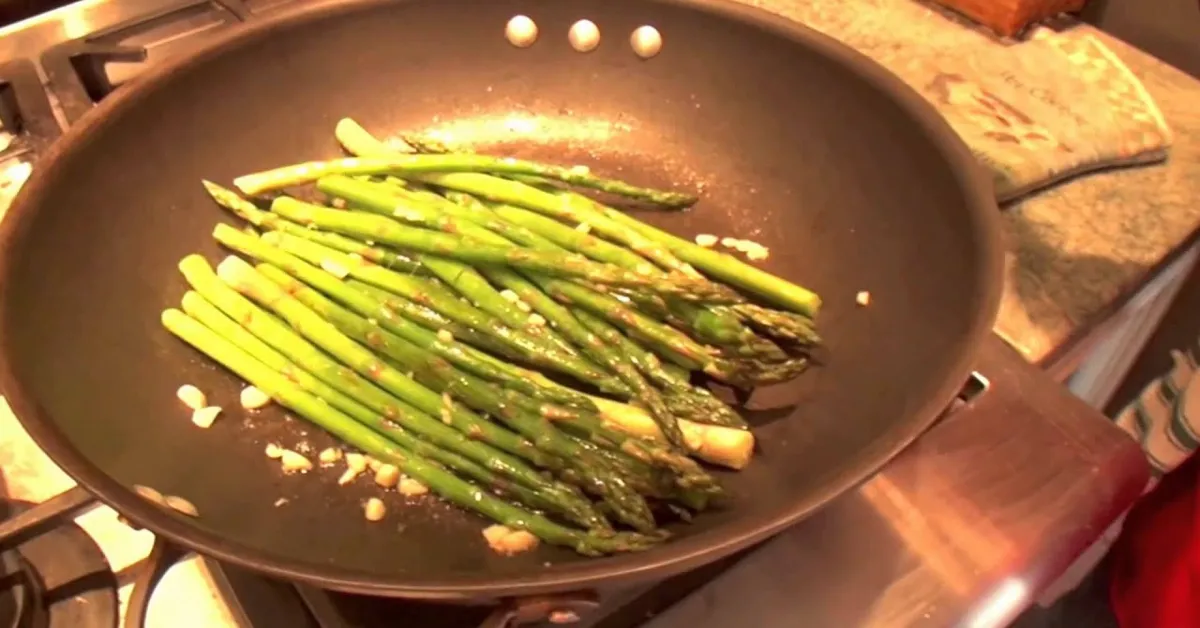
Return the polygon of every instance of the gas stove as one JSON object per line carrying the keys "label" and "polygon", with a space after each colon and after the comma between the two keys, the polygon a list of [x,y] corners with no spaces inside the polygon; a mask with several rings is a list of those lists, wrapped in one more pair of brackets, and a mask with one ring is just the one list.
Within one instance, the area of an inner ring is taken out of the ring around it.
{"label": "gas stove", "polygon": [[[949,416],[871,481],[764,546],[670,580],[634,589],[600,591],[575,626],[587,627],[756,625],[790,627],[800,612],[812,626],[1002,626],[1138,495],[1144,483],[1144,461],[1137,445],[1077,406],[1053,382],[1029,379],[1015,357],[995,339],[979,366],[997,386],[1024,392],[1020,399],[981,396],[985,410]],[[0,407],[0,627],[45,628],[132,625],[160,626],[331,628],[405,624],[450,628],[497,625],[491,609],[354,596],[274,580],[179,551],[130,526],[79,488],[34,445],[6,406]],[[47,148],[91,107],[156,62],[191,52],[223,30],[306,0],[84,0],[63,6],[63,0],[25,0],[0,6],[0,20],[23,18],[0,29],[0,214]]]}

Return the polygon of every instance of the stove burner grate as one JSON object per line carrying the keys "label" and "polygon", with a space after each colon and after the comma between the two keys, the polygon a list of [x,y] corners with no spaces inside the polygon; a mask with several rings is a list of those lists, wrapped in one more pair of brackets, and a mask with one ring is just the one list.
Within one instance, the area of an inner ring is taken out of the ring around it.
{"label": "stove burner grate", "polygon": [[[83,529],[67,518],[56,526],[28,539],[15,538],[16,543],[9,543],[0,548],[0,628],[113,628],[117,624],[119,613],[116,578],[99,546]],[[35,507],[30,503],[0,499],[0,521],[6,521]]]}

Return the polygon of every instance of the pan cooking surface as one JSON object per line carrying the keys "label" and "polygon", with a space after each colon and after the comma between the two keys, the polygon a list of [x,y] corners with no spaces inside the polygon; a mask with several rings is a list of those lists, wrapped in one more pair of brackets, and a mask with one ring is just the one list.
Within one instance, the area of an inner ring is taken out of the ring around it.
{"label": "pan cooking surface", "polygon": [[[970,352],[993,315],[997,266],[985,192],[963,176],[968,156],[927,112],[917,116],[829,56],[737,13],[735,19],[679,2],[620,0],[588,2],[438,0],[347,4],[260,28],[169,73],[161,72],[106,103],[35,174],[13,210],[1,286],[7,393],[35,437],[69,471],[135,517],[220,555],[282,574],[375,593],[442,596],[473,590],[496,594],[554,588],[618,574],[647,577],[711,560],[781,526],[864,477],[929,423],[966,372]],[[239,382],[159,328],[158,312],[177,303],[186,288],[174,265],[186,254],[199,251],[214,263],[226,254],[208,236],[217,221],[235,222],[204,196],[201,177],[227,183],[236,175],[293,162],[337,156],[332,125],[342,116],[354,117],[375,134],[435,130],[490,152],[586,166],[638,184],[698,190],[703,200],[687,213],[650,215],[652,222],[687,237],[702,233],[753,239],[771,248],[765,268],[821,293],[828,363],[792,384],[756,393],[751,412],[761,450],[745,472],[720,474],[735,499],[732,507],[673,529],[677,538],[652,552],[597,560],[550,548],[508,559],[485,550],[482,520],[428,498],[409,503],[390,493],[385,521],[365,522],[361,502],[380,493],[366,474],[349,487],[335,485],[343,466],[287,477],[262,453],[269,442],[316,453],[333,441],[276,408],[245,414],[236,404]],[[125,485],[142,484],[194,501],[202,516],[192,520],[157,513],[103,478],[96,469]],[[173,393],[184,382],[198,386],[227,410],[209,431],[194,427]],[[533,16],[543,34],[530,49],[515,49],[503,39],[504,23],[517,12]],[[666,42],[659,57],[642,62],[628,48],[628,34],[640,24],[655,24]],[[575,53],[566,42],[567,27],[582,16],[597,22],[605,39],[592,54]],[[870,307],[854,304],[859,290],[871,291]]]}

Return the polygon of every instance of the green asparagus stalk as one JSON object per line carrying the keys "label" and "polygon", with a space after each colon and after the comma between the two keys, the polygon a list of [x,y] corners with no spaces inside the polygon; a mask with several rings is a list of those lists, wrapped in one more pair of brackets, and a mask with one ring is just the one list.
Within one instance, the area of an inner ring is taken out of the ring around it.
{"label": "green asparagus stalk", "polygon": [[251,224],[262,229],[282,231],[298,237],[308,239],[345,253],[359,256],[383,267],[399,272],[428,275],[428,271],[422,268],[419,262],[396,252],[372,246],[340,234],[310,229],[271,213],[260,209],[251,202],[240,197],[236,193],[205,179],[202,184],[213,199],[220,205]]}
{"label": "green asparagus stalk", "polygon": [[681,208],[694,204],[696,197],[688,194],[642,188],[619,181],[601,178],[591,174],[587,168],[577,167],[568,168],[514,159],[460,153],[456,154],[395,154],[370,157],[358,157],[302,163],[239,177],[233,183],[246,194],[253,195],[311,182],[327,174],[370,175],[393,174],[403,176],[431,173],[473,172],[512,175],[529,175],[562,181],[572,185],[594,189],[668,207]]}
{"label": "green asparagus stalk", "polygon": [[218,239],[223,245],[250,257],[270,264],[337,300],[363,317],[377,319],[380,325],[408,341],[445,359],[485,379],[502,383],[506,387],[552,402],[593,409],[589,398],[583,394],[562,386],[544,386],[539,381],[531,380],[523,370],[501,361],[456,340],[452,334],[447,338],[395,315],[380,300],[369,294],[359,291],[328,273],[257,238],[225,228],[218,228],[215,232]]}
{"label": "green asparagus stalk", "polygon": [[[633,395],[648,408],[660,423],[663,432],[676,447],[683,447],[683,436],[675,422],[674,417],[658,394],[626,359],[612,351],[581,326],[569,310],[557,303],[538,287],[524,280],[506,283],[523,300],[573,342],[588,356],[614,373],[629,387]],[[386,213],[396,207],[397,198],[387,191],[344,177],[325,177],[317,185],[325,192]],[[511,241],[481,225],[469,222],[490,211],[482,209],[469,216],[469,220],[459,227],[461,232],[487,244],[510,245]],[[456,213],[453,208],[429,208],[420,209],[422,224],[433,225],[448,218],[442,211]],[[542,285],[550,289],[559,281],[534,277]],[[592,294],[600,301],[606,298],[583,287],[570,284],[574,288]],[[654,331],[661,333],[674,331],[659,325]],[[646,273],[656,269],[645,263]],[[409,211],[403,208],[394,211]]]}
{"label": "green asparagus stalk", "polygon": [[[447,285],[452,287],[482,311],[495,317],[503,323],[515,329],[522,329],[528,333],[529,317],[500,295],[476,269],[457,261],[426,255],[417,255],[417,261],[440,279]],[[303,207],[320,207],[284,196],[275,199],[272,204],[273,212],[282,213],[284,205],[297,210]],[[282,230],[290,235],[298,235],[289,230]],[[536,340],[536,334],[529,334]],[[355,183],[352,179],[346,180]]]}
{"label": "green asparagus stalk", "polygon": [[511,266],[558,276],[584,278],[591,282],[639,289],[654,293],[670,294],[682,299],[717,303],[736,302],[741,299],[726,287],[710,282],[676,274],[659,277],[651,277],[610,265],[594,262],[581,255],[522,249],[515,246],[503,247],[484,244],[472,239],[410,227],[386,217],[311,206],[300,206],[287,203],[273,205],[272,210],[290,220],[340,233],[371,239],[404,249],[454,259],[471,264]]}
{"label": "green asparagus stalk", "polygon": [[416,290],[412,283],[416,278],[392,272],[377,266],[366,264],[320,245],[278,232],[270,232],[262,236],[264,241],[312,264],[325,266],[329,263],[366,282],[429,306],[454,321],[479,331],[483,331],[502,341],[529,362],[572,376],[583,382],[593,383],[603,390],[619,389],[620,385],[594,365],[576,356],[567,354],[527,334],[504,325],[488,315],[457,299],[456,295],[427,284],[423,293]]}
{"label": "green asparagus stalk", "polygon": [[[507,495],[532,508],[558,514],[586,527],[594,523],[586,518],[577,516],[573,508],[565,508],[556,496],[547,496],[523,485],[505,479],[489,468],[455,452],[435,445],[412,434],[398,424],[387,420],[379,413],[321,381],[257,338],[193,290],[183,296],[182,307],[185,313],[292,383],[416,455],[438,462],[487,487],[497,494]],[[490,457],[488,464],[505,463]]]}
{"label": "green asparagus stalk", "polygon": [[[518,207],[498,205],[493,209],[498,216],[525,229],[504,234],[511,240],[535,249],[548,250],[548,242],[597,260],[625,267],[640,273],[647,273],[652,267],[638,254],[536,213]],[[718,312],[698,308],[690,304],[675,302],[671,308],[682,316],[683,326],[696,332],[702,340],[737,348],[736,355],[777,360],[787,357],[772,343],[758,338],[735,317]],[[399,209],[387,190],[377,190],[373,196],[370,188],[356,187],[343,178],[328,177],[317,185],[328,193],[350,197],[385,213]],[[338,123],[338,138],[354,154],[380,155],[392,151],[351,120],[344,119]],[[618,225],[608,225],[608,232],[618,235],[618,239],[638,245],[667,268],[683,268],[671,264],[671,258]],[[451,191],[463,206],[475,207],[476,212],[456,215],[481,224],[494,232],[502,232],[495,224],[505,220],[482,223],[480,216],[491,212],[478,212],[479,204],[470,195]],[[422,212],[423,224],[429,225],[439,219],[435,212]],[[592,215],[590,199],[577,199],[586,206],[581,209]],[[605,219],[592,217],[603,229],[606,225]],[[561,212],[551,214],[568,219],[573,215]],[[473,231],[463,230],[470,235],[478,235]]]}
{"label": "green asparagus stalk", "polygon": [[619,223],[668,248],[681,259],[710,275],[747,291],[775,304],[814,319],[819,311],[821,303],[819,296],[808,290],[746,263],[731,255],[700,246],[692,242],[648,225],[625,213],[611,208],[600,208],[604,216],[613,221]]}
{"label": "green asparagus stalk", "polygon": [[[604,499],[623,522],[648,533],[656,530],[653,517],[645,500],[585,450],[562,434],[544,416],[523,412],[520,408],[510,406],[485,382],[456,369],[448,363],[337,305],[314,290],[300,283],[281,270],[268,277],[247,266],[241,267],[231,258],[218,267],[218,274],[254,293],[293,325],[312,328],[318,322],[328,325],[330,332],[358,342],[392,359],[401,368],[409,369],[419,384],[457,399],[506,423],[548,453],[561,457],[569,465],[587,473],[590,484]],[[442,397],[441,411],[447,415],[456,404]],[[380,372],[389,367],[382,365],[371,370]],[[272,284],[271,276],[282,283]]]}
{"label": "green asparagus stalk", "polygon": [[[468,173],[452,173],[428,176],[423,179],[453,191],[469,193],[495,201],[535,210],[541,213],[577,224],[587,224],[601,234],[624,244],[666,270],[676,271],[686,275],[695,275],[694,269],[682,262],[664,246],[617,222],[607,219],[594,210],[590,199],[576,195],[566,195],[560,198],[553,194],[520,182],[482,174]],[[336,125],[335,134],[344,147],[353,154],[374,157],[386,157],[394,153],[393,149],[379,141],[353,120],[343,119]],[[593,217],[592,223],[587,221],[586,217]]]}
{"label": "green asparagus stalk", "polygon": [[418,324],[428,330],[437,331],[445,330],[452,333],[453,337],[475,347],[510,361],[524,361],[523,356],[498,338],[487,333],[477,331],[449,320],[421,305],[402,297],[367,283],[348,277],[344,282],[356,291],[372,296],[394,314]]}
{"label": "green asparagus stalk", "polygon": [[[552,468],[561,466],[560,462],[538,450],[531,442],[466,412],[451,413],[449,425],[453,430],[447,431],[444,424],[425,415],[441,415],[441,397],[397,373],[388,370],[389,386],[380,386],[382,376],[373,376],[369,366],[378,362],[367,351],[340,335],[323,337],[342,350],[348,342],[347,356],[358,359],[356,364],[369,372],[362,374],[344,367],[310,341],[228,286],[215,275],[204,259],[198,256],[189,256],[180,263],[180,269],[189,283],[200,294],[265,342],[328,384],[359,400],[394,420],[416,417],[407,427],[431,439],[462,433],[542,467]],[[476,451],[480,455],[493,456],[494,450],[488,448]],[[414,406],[421,411],[405,414],[407,404]],[[450,441],[435,443],[450,448]],[[328,323],[317,329],[328,332]]]}
{"label": "green asparagus stalk", "polygon": [[702,369],[711,362],[712,356],[708,349],[682,333],[627,306],[615,298],[591,291],[578,284],[559,280],[547,281],[546,289],[551,296],[561,302],[589,311],[617,325],[630,334],[652,345],[665,356],[683,367],[694,369]]}
{"label": "green asparagus stalk", "polygon": [[808,346],[820,345],[821,341],[812,319],[807,316],[787,311],[775,310],[751,303],[741,303],[727,306],[717,306],[721,308],[727,308],[734,314],[765,335],[787,342]]}
{"label": "green asparagus stalk", "polygon": [[680,419],[688,419],[694,422],[747,429],[748,425],[740,415],[705,389],[691,384],[685,373],[678,375],[667,370],[662,362],[653,354],[603,320],[585,311],[580,311],[576,315],[583,324],[633,363],[640,372],[665,392],[663,398],[669,412]]}
{"label": "green asparagus stalk", "polygon": [[[500,205],[494,208],[495,213],[506,220],[523,226],[568,250],[580,253],[594,260],[610,263],[641,272],[644,267],[656,272],[660,271],[636,253],[544,216],[518,207]],[[695,304],[675,302],[663,305],[664,313],[678,320],[678,326],[695,334],[698,340],[711,344],[750,350],[750,357],[771,356],[777,359],[787,358],[780,350],[772,345],[765,346],[750,329],[746,328],[739,317],[710,308],[703,308]]]}
{"label": "green asparagus stalk", "polygon": [[574,548],[581,553],[592,555],[646,549],[658,539],[630,533],[586,533],[559,525],[550,520],[507,503],[460,479],[440,465],[420,456],[362,425],[336,408],[304,390],[228,341],[178,310],[167,310],[162,317],[162,323],[168,330],[273,397],[283,405],[382,462],[394,465],[406,474],[427,485],[439,495],[451,502],[512,527],[529,531],[547,542]]}
{"label": "green asparagus stalk", "polygon": [[[427,228],[467,236],[477,236],[481,229],[472,223],[455,220],[460,208],[445,199],[430,192],[404,190],[336,175],[317,180],[317,188],[328,195],[344,199],[355,206],[386,216],[396,216],[405,221]],[[459,290],[480,307],[514,328],[521,329],[535,338],[543,337],[559,350],[569,354],[575,353],[572,347],[551,328],[531,322],[537,320],[517,308],[484,282],[483,286],[463,286]],[[519,292],[535,289],[531,283],[510,268],[498,266],[483,266],[479,272],[494,284]],[[471,274],[442,276],[444,280],[465,281],[477,283]],[[436,270],[440,262],[425,262]],[[421,192],[437,201],[420,196]],[[428,256],[422,256],[424,262]]]}
{"label": "green asparagus stalk", "polygon": [[[277,230],[322,244],[330,248],[351,255],[347,259],[354,260],[354,255],[403,274],[426,274],[416,262],[394,252],[368,245],[342,235],[310,229],[263,210],[229,190],[209,181],[203,181],[205,188],[218,204],[255,226],[270,230]],[[462,339],[487,344],[481,340],[481,334],[452,322],[428,307],[406,299],[392,299],[390,306],[396,312],[428,329],[449,329]],[[418,282],[391,282],[392,289],[410,288],[409,295],[423,302],[432,298],[425,290],[437,290],[438,283],[428,277],[420,277]],[[443,288],[437,296],[450,294]],[[231,229],[227,226],[218,226],[218,230]]]}

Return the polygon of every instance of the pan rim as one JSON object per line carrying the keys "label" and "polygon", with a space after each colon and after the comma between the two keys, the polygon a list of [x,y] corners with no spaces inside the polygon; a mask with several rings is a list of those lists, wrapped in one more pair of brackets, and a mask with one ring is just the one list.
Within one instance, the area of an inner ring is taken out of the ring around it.
{"label": "pan rim", "polygon": [[[560,591],[593,589],[616,581],[642,581],[680,573],[722,558],[777,534],[869,479],[935,422],[967,379],[998,313],[1003,283],[1001,219],[992,184],[960,138],[924,98],[880,64],[838,40],[785,17],[731,0],[644,0],[653,3],[682,6],[748,24],[817,51],[892,99],[924,132],[949,163],[966,200],[982,256],[976,311],[945,379],[908,421],[895,424],[804,499],[756,518],[741,519],[691,537],[672,541],[647,552],[578,561],[520,577],[487,575],[431,580],[406,574],[388,578],[282,557],[226,539],[155,507],[85,458],[20,382],[13,370],[6,334],[0,334],[0,385],[14,414],[42,450],[76,482],[135,523],[202,555],[273,577],[346,592],[427,600],[486,599]],[[15,246],[28,226],[40,198],[51,185],[57,165],[74,151],[84,136],[155,89],[164,76],[268,35],[271,30],[410,0],[321,0],[236,26],[190,56],[173,59],[145,71],[137,81],[104,99],[50,146],[0,222],[0,326],[9,321],[7,294]]]}

